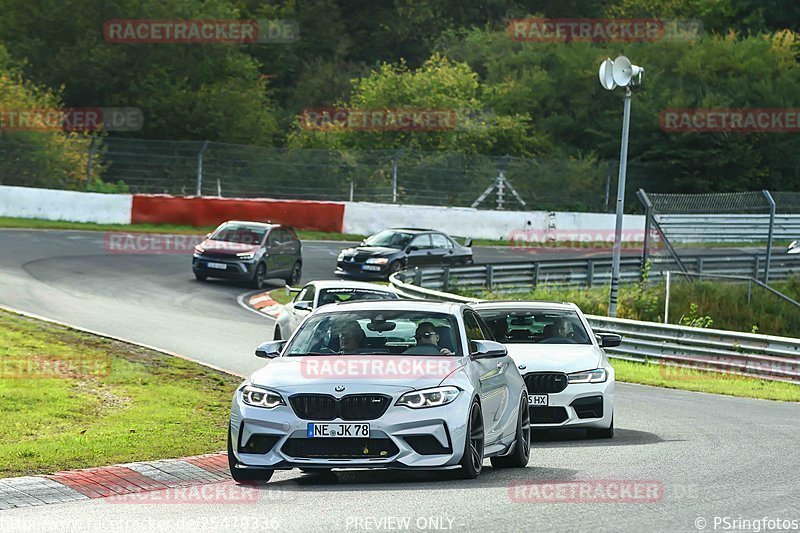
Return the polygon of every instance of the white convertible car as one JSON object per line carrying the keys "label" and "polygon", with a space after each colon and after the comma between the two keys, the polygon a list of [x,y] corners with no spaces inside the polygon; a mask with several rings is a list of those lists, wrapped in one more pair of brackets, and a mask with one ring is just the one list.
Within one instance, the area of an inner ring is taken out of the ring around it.
{"label": "white convertible car", "polygon": [[296,293],[294,300],[283,307],[278,317],[274,332],[274,340],[288,339],[306,317],[315,309],[326,304],[351,301],[374,300],[395,300],[400,297],[389,287],[366,282],[339,280],[320,280],[311,282],[300,288],[287,287],[290,291]]}
{"label": "white convertible car", "polygon": [[590,438],[612,438],[614,431],[614,370],[602,347],[620,346],[621,336],[610,333],[594,334],[586,318],[578,307],[573,303],[524,302],[486,302],[472,305],[493,330],[496,339],[506,345],[526,383],[529,396],[531,425],[538,428],[586,428]]}

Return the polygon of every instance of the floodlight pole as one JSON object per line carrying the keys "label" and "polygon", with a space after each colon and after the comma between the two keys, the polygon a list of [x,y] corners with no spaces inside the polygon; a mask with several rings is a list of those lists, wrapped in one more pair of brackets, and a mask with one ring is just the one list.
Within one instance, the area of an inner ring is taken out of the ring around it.
{"label": "floodlight pole", "polygon": [[621,249],[624,203],[629,132],[631,97],[631,88],[626,86],[621,146],[616,209],[615,237],[612,258],[612,273],[608,317],[616,317],[620,271]]}

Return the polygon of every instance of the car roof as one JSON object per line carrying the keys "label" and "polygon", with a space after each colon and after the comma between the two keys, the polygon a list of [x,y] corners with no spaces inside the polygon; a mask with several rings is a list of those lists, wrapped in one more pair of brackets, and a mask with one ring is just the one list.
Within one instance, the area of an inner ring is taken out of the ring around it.
{"label": "car roof", "polygon": [[442,233],[435,230],[430,229],[414,228],[386,228],[386,230],[396,231],[400,231],[410,233],[426,233],[430,232],[437,233]]}
{"label": "car roof", "polygon": [[395,293],[394,289],[387,285],[379,285],[374,283],[355,281],[330,279],[332,280],[316,280],[305,284],[302,286],[311,285],[318,289],[343,288],[358,288],[382,291],[393,293]]}
{"label": "car roof", "polygon": [[261,222],[238,220],[227,220],[219,225],[228,224],[236,224],[247,225],[267,229],[281,226],[281,224],[274,224],[270,222],[264,223],[266,222]]}
{"label": "car roof", "polygon": [[417,300],[363,300],[352,302],[338,302],[320,307],[316,312],[321,313],[367,310],[388,310],[421,311],[435,312],[447,314],[458,314],[465,304],[450,302],[440,302]]}
{"label": "car roof", "polygon": [[579,307],[575,304],[571,302],[563,302],[541,301],[532,300],[524,301],[503,300],[499,301],[474,302],[472,305],[477,312],[481,309],[500,309],[513,308],[525,310],[575,310],[580,311]]}

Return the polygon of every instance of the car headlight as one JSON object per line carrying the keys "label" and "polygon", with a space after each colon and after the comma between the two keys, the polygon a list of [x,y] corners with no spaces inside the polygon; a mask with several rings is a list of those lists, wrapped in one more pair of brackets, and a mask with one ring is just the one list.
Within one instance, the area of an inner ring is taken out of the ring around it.
{"label": "car headlight", "polygon": [[194,249],[195,253],[202,254],[203,254],[205,250],[204,249],[201,245],[197,245]]}
{"label": "car headlight", "polygon": [[366,264],[369,264],[384,265],[388,263],[388,258],[370,258],[365,261]]}
{"label": "car headlight", "polygon": [[337,259],[337,261],[341,261],[344,259],[345,255],[344,251],[342,251],[338,254]]}
{"label": "car headlight", "polygon": [[245,386],[242,390],[242,398],[245,404],[257,407],[272,409],[280,405],[286,405],[283,399],[279,394],[272,391],[252,386]]}
{"label": "car headlight", "polygon": [[443,387],[439,387],[417,391],[407,393],[400,397],[395,405],[404,406],[415,409],[433,407],[449,404],[456,399],[460,392],[459,388],[452,386],[447,386]]}
{"label": "car headlight", "polygon": [[248,260],[254,258],[255,254],[254,252],[241,252],[236,254],[236,258]]}
{"label": "car headlight", "polygon": [[593,370],[585,371],[568,374],[568,383],[599,383],[607,381],[607,373],[605,369],[600,368]]}

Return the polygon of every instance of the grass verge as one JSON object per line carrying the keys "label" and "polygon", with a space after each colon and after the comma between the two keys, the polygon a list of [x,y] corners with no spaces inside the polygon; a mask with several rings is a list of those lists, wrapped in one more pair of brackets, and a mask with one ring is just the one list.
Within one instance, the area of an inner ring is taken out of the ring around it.
{"label": "grass verge", "polygon": [[225,450],[230,400],[241,379],[178,358],[21,316],[0,311],[0,477],[46,473],[66,469],[92,467],[124,462],[170,458]]}
{"label": "grass verge", "polygon": [[800,401],[800,386],[795,384],[689,369],[652,364],[640,363],[617,359],[612,359],[617,381],[655,386],[667,388],[751,398],[796,402]]}
{"label": "grass verge", "polygon": [[[165,224],[104,224],[17,218],[7,217],[0,217],[0,228],[25,229],[43,229],[124,232],[139,233],[160,233],[201,235],[213,231],[217,226],[196,226]],[[309,230],[298,230],[298,236],[303,240],[328,240],[361,242],[366,236],[350,234]]]}

